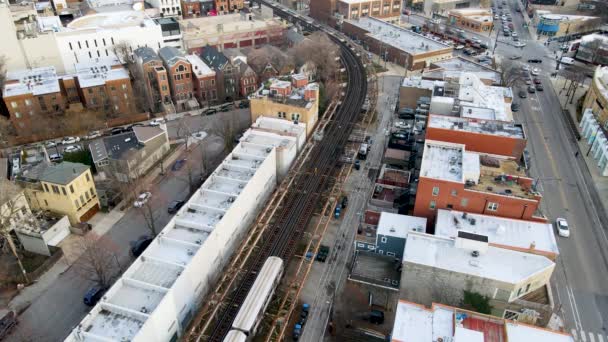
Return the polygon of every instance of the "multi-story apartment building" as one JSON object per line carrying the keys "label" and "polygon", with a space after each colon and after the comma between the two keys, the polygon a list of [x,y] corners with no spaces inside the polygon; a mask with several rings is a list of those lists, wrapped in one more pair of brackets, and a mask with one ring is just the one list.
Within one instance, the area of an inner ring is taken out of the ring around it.
{"label": "multi-story apartment building", "polygon": [[234,100],[238,95],[239,88],[238,87],[238,83],[239,69],[222,53],[215,47],[207,46],[201,50],[200,56],[203,61],[215,71],[216,75],[216,82],[219,102]]}
{"label": "multi-story apartment building", "polygon": [[180,0],[146,0],[145,2],[151,6],[159,9],[160,13],[163,17],[182,17],[182,10]]}
{"label": "multi-story apartment building", "polygon": [[240,10],[244,8],[244,1],[242,0],[216,0],[214,1],[215,5],[215,8],[218,14],[226,14],[238,12]]}
{"label": "multi-story apartment building", "polygon": [[173,100],[176,105],[185,108],[185,103],[193,98],[192,70],[192,66],[185,57],[185,54],[173,47],[164,47],[159,50],[159,55],[163,62],[168,73],[172,97]]}
{"label": "multi-story apartment building", "polygon": [[213,103],[216,103],[218,99],[217,94],[216,74],[199,56],[193,54],[184,56],[192,66],[192,78],[194,95],[201,105],[208,106]]}
{"label": "multi-story apartment building", "polygon": [[337,11],[337,0],[311,0],[309,5],[310,9],[310,16],[315,19],[322,22],[330,25],[334,25],[338,18],[334,15]]}
{"label": "multi-story apartment building", "polygon": [[451,209],[481,214],[543,222],[546,222],[546,218],[537,213],[542,197],[540,193],[536,191],[533,179],[528,177],[520,165],[512,159],[495,155],[489,155],[470,152],[465,149],[465,145],[431,140],[425,142],[413,215],[427,218],[431,229],[436,217],[438,209]]}
{"label": "multi-story apartment building", "polygon": [[111,112],[116,115],[134,113],[137,111],[131,85],[129,73],[122,65],[111,65],[107,63],[80,63],[76,65],[76,77],[81,100],[85,107],[94,110],[102,110],[105,112]]}
{"label": "multi-story apartment building", "polygon": [[21,132],[26,132],[35,126],[36,121],[43,117],[61,113],[65,109],[66,103],[65,99],[61,91],[60,83],[54,67],[44,67],[7,73],[3,92],[3,99],[8,109],[10,119],[15,129]]}
{"label": "multi-story apartment building", "polygon": [[245,97],[252,93],[256,90],[257,86],[257,75],[253,69],[246,63],[241,63],[238,68],[239,68],[239,90],[240,96]]}
{"label": "multi-story apartment building", "polygon": [[338,0],[337,5],[337,9],[339,14],[342,19],[357,19],[361,17],[369,16],[383,19],[384,21],[399,23],[402,7],[402,1],[396,0],[383,0],[379,1],[365,0]]}
{"label": "multi-story apartment building", "polygon": [[167,72],[160,58],[152,48],[145,47],[134,50],[134,56],[140,72],[143,77],[147,91],[148,99],[148,107],[153,111],[157,111],[161,109],[163,103],[171,103],[171,97],[170,86]]}
{"label": "multi-story apartment building", "polygon": [[56,164],[50,164],[42,163],[21,174],[17,180],[23,187],[30,206],[34,210],[47,210],[60,214],[67,215],[72,225],[89,220],[100,208],[97,192],[89,166],[83,164],[67,162]]}
{"label": "multi-story apartment building", "polygon": [[181,0],[182,11],[182,15],[184,19],[192,18],[196,18],[202,16],[206,16],[210,14],[215,13],[215,1],[211,0]]}

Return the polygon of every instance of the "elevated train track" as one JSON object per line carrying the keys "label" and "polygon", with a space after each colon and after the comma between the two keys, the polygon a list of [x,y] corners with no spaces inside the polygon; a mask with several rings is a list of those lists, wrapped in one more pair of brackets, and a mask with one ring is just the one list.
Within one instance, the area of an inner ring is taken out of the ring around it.
{"label": "elevated train track", "polygon": [[[314,23],[310,18],[304,17],[265,0],[258,1],[273,8],[277,16],[299,24],[310,31],[321,30],[327,33],[340,47],[340,59],[347,76],[347,83],[344,96],[331,121],[325,128],[322,140],[316,144],[302,171],[296,174],[291,190],[286,194],[281,207],[275,213],[273,222],[267,229],[258,245],[256,253],[251,255],[241,272],[241,277],[222,304],[222,309],[209,325],[208,331],[199,331],[197,336],[188,336],[199,341],[210,341],[221,342],[231,328],[232,323],[255,280],[259,271],[268,257],[275,256],[284,260],[285,264],[289,263],[296,246],[308,224],[323,194],[330,191],[331,178],[333,177],[341,155],[343,146],[347,143],[353,127],[357,121],[367,92],[367,80],[364,66],[356,54],[336,31]],[[203,323],[196,321],[194,325]],[[198,331],[196,328],[189,331]]]}

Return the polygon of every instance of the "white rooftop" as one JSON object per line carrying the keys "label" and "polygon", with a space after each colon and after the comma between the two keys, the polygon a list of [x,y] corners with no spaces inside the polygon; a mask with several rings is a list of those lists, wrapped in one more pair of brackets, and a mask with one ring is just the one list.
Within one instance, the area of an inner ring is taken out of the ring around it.
{"label": "white rooftop", "polygon": [[494,135],[520,139],[524,139],[524,134],[523,127],[512,123],[481,119],[473,119],[454,117],[442,115],[429,115],[428,123],[428,127],[446,129],[457,131],[461,131],[482,134]]}
{"label": "white rooftop", "polygon": [[478,277],[492,279],[512,284],[522,281],[537,273],[555,265],[552,261],[543,256],[515,251],[498,247],[488,246],[485,251],[481,251],[477,257],[473,257],[470,249],[456,247],[456,240],[422,233],[410,232],[407,241],[404,252],[403,261],[451,271]]}
{"label": "white rooftop", "polygon": [[252,124],[252,128],[257,128],[273,132],[280,132],[281,134],[285,134],[297,136],[303,132],[305,132],[306,126],[304,123],[296,123],[277,118],[271,117],[261,116],[256,119],[256,121]]}
{"label": "white rooftop", "polygon": [[60,87],[56,71],[54,67],[43,67],[17,71],[7,73],[3,96],[6,97],[28,94],[35,96],[58,92],[60,91]]}
{"label": "white rooftop", "polygon": [[370,17],[362,17],[356,20],[347,20],[347,22],[353,25],[369,32],[368,35],[389,45],[413,55],[427,53],[438,50],[451,50],[450,46],[425,37],[421,35],[381,20]]}
{"label": "white rooftop", "polygon": [[574,338],[570,335],[523,324],[519,324],[516,322],[505,322],[506,330],[507,340],[511,342],[527,341],[542,342],[575,342]]}
{"label": "white rooftop", "polygon": [[377,234],[397,237],[405,239],[410,231],[414,230],[419,231],[425,231],[426,227],[427,219],[423,217],[417,217],[413,216],[396,214],[387,212],[381,212],[381,213],[377,228]]}
{"label": "white rooftop", "polygon": [[97,13],[83,16],[75,19],[68,24],[66,28],[73,29],[102,29],[115,28],[117,29],[125,27],[144,26],[144,27],[156,25],[153,20],[148,17],[149,16],[142,11],[120,11],[116,12],[109,12]]}
{"label": "white rooftop", "polygon": [[481,119],[488,119],[512,122],[513,118],[510,108],[510,104],[505,101],[505,97],[509,95],[510,91],[505,90],[509,88],[490,86],[486,85],[480,80],[478,76],[473,73],[466,72],[460,75],[459,84],[460,86],[458,98],[459,98],[461,107],[479,108],[481,109],[469,112],[468,109],[462,111],[462,116]]}
{"label": "white rooftop", "polygon": [[214,76],[215,76],[215,71],[212,70],[198,55],[192,54],[190,55],[186,55],[185,57],[187,60],[192,66],[192,71],[197,77]]}
{"label": "white rooftop", "polygon": [[403,301],[400,300],[397,305],[395,320],[391,336],[393,341],[416,342],[424,342],[437,341],[437,338],[442,338],[446,341],[449,341],[448,337],[452,337],[454,333],[453,329],[454,311],[449,308],[445,308],[442,306],[434,306],[433,309],[428,309],[421,305]]}
{"label": "white rooftop", "polygon": [[[133,339],[174,284],[190,265],[191,260],[201,251],[219,247],[205,244],[208,238],[231,208],[260,166],[271,153],[275,146],[281,143],[283,137],[275,139],[275,144],[266,137],[256,138],[255,143],[244,141],[240,142],[220,165],[215,170],[146,249],[125,272],[99,303],[74,332],[74,336],[80,336],[82,341],[93,341],[106,340],[125,341]],[[235,224],[229,221],[225,224]]]}
{"label": "white rooftop", "polygon": [[404,78],[401,87],[410,87],[424,89],[433,90],[437,86],[444,87],[446,82],[442,81],[430,80],[423,79],[419,76],[412,76],[407,78]]}
{"label": "white rooftop", "polygon": [[439,209],[437,216],[435,230],[435,235],[450,238],[455,238],[460,230],[471,232],[476,234],[488,236],[489,243],[496,245],[519,248],[524,250],[530,249],[531,245],[537,250],[558,254],[559,252],[552,224],[505,218],[494,216],[468,213],[464,213],[459,211]]}
{"label": "white rooftop", "polygon": [[422,158],[422,162],[420,172],[420,176],[430,178],[439,179],[462,183],[464,182],[463,163],[465,152],[465,145],[452,143],[430,140],[426,140]]}
{"label": "white rooftop", "polygon": [[108,60],[103,60],[98,63],[93,62],[91,63],[78,63],[75,65],[76,73],[80,87],[85,88],[104,85],[108,81],[121,80],[119,79],[129,80],[130,78],[129,73],[126,68],[119,66],[113,67],[112,59],[106,59]]}
{"label": "white rooftop", "polygon": [[291,82],[277,79],[272,79],[270,87],[273,88],[288,88],[291,86]]}

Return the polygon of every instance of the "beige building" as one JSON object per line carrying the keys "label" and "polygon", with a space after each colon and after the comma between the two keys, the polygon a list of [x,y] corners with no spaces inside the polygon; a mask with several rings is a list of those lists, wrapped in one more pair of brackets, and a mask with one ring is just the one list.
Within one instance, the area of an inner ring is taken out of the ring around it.
{"label": "beige building", "polygon": [[402,4],[402,0],[383,0],[379,1],[365,0],[339,0],[337,4],[339,14],[342,19],[356,19],[360,17],[370,16],[382,19],[389,22],[399,23],[401,14]]}
{"label": "beige building", "polygon": [[249,97],[252,123],[256,121],[258,117],[262,116],[273,117],[305,124],[306,128],[307,136],[311,134],[318,120],[319,92],[317,83],[311,83],[299,88],[293,87],[290,81],[275,79],[271,79]]}
{"label": "beige building", "polygon": [[24,188],[25,194],[32,210],[47,210],[59,214],[67,215],[71,225],[87,221],[99,210],[100,206],[93,178],[89,166],[83,164],[68,162],[63,162],[58,164],[50,164],[42,163],[19,176],[18,181]]}
{"label": "beige building", "polygon": [[596,70],[592,81],[584,101],[582,108],[590,108],[596,118],[604,127],[608,128],[608,67],[598,67]]}
{"label": "beige building", "polygon": [[493,24],[493,18],[492,13],[489,9],[472,8],[468,9],[456,9],[448,11],[448,23],[457,27],[481,33],[488,33],[492,30]]}

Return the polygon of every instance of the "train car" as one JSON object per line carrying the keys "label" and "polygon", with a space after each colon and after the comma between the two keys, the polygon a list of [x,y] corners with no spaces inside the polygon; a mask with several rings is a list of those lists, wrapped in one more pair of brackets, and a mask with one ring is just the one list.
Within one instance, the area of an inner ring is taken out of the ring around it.
{"label": "train car", "polygon": [[255,336],[256,330],[280,280],[283,273],[283,259],[276,257],[269,257],[258,274],[255,281],[241,307],[232,325],[232,329],[243,332],[246,336],[251,337]]}
{"label": "train car", "polygon": [[223,340],[223,342],[246,342],[247,338],[247,334],[246,336],[243,332],[236,330],[230,330],[229,332]]}

